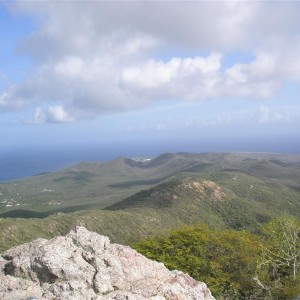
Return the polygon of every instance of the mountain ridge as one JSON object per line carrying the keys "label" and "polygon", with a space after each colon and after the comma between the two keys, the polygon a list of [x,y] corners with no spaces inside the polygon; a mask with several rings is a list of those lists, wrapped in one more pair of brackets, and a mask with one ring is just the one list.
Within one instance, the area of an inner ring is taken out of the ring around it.
{"label": "mountain ridge", "polygon": [[[81,164],[82,169],[78,170],[78,166],[70,172],[69,168],[58,173],[41,176],[36,182],[36,177],[29,180],[13,182],[9,185],[0,185],[1,197],[7,197],[3,188],[12,189],[11,194],[15,196],[23,190],[31,192],[33,210],[28,206],[9,207],[0,214],[0,249],[4,250],[20,242],[27,242],[38,236],[49,238],[58,234],[65,234],[73,227],[77,225],[85,226],[89,229],[108,235],[113,241],[124,243],[162,230],[196,222],[204,222],[213,227],[255,230],[259,223],[265,222],[276,216],[292,215],[300,219],[300,167],[292,162],[300,161],[300,155],[283,155],[280,163],[271,161],[281,157],[277,154],[264,154],[264,160],[261,154],[203,153],[205,154],[181,154],[164,155],[154,162],[161,161],[157,166],[145,168],[152,161],[138,162],[143,168],[127,166],[125,158],[119,158],[112,163],[115,174],[109,172],[111,164],[105,165],[106,171],[102,173],[86,172],[90,165]],[[76,201],[63,203],[65,197],[71,197],[76,193]],[[118,172],[117,166],[128,168],[133,172],[128,174],[122,171]],[[38,209],[41,200],[46,202],[46,210]],[[49,177],[61,190],[55,190],[49,183]],[[33,188],[39,189],[35,195]],[[93,166],[98,170],[99,165]],[[219,193],[220,197],[215,197]]]}

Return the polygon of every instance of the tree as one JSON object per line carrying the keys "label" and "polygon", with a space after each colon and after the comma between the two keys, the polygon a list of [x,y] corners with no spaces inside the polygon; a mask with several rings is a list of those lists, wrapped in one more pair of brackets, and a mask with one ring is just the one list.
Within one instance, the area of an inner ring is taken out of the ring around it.
{"label": "tree", "polygon": [[255,274],[257,261],[259,252],[259,244],[255,235],[245,231],[223,230],[216,230],[210,229],[204,224],[199,223],[192,226],[185,226],[161,237],[149,238],[142,240],[133,245],[135,249],[148,257],[165,263],[168,268],[181,270],[189,274],[194,278],[207,283],[213,294],[218,299],[249,299],[255,286],[253,279]]}
{"label": "tree", "polygon": [[296,219],[292,217],[286,217],[284,218],[276,218],[261,227],[261,248],[262,252],[257,274],[256,279],[257,284],[269,294],[269,298],[273,298],[275,294],[277,299],[289,299],[286,297],[293,297],[300,294],[300,288],[299,284],[300,276],[299,272],[300,262],[300,222]]}

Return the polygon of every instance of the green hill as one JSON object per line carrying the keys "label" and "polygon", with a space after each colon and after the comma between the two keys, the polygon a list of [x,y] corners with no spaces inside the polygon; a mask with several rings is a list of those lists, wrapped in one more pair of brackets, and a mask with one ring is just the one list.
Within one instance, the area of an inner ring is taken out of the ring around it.
{"label": "green hill", "polygon": [[[183,160],[173,159],[165,161],[159,157],[149,163],[139,162],[130,159],[118,158],[112,161],[105,163],[91,163],[85,162],[63,170],[54,173],[35,176],[21,180],[0,184],[0,215],[7,216],[6,212],[18,210],[15,214],[19,216],[19,210],[33,211],[32,216],[36,217],[38,216],[43,217],[60,211],[65,212],[79,210],[97,208],[102,208],[108,205],[119,201],[143,189],[150,187],[179,172],[189,161],[184,162]],[[8,214],[13,217],[13,211]],[[26,216],[31,216],[29,211]]]}
{"label": "green hill", "polygon": [[[39,237],[48,237],[66,233],[76,225],[83,225],[90,229],[109,236],[114,241],[125,243],[143,236],[156,233],[167,228],[175,228],[181,225],[202,221],[215,228],[255,229],[258,223],[264,222],[276,216],[293,215],[300,219],[300,156],[295,155],[228,153],[207,153],[199,154],[179,153],[177,154],[165,154],[149,161],[142,161],[120,158],[107,163],[82,163],[59,172],[37,176],[0,185],[1,194],[0,243],[0,251],[20,243]],[[20,202],[7,207],[7,199],[13,198]]]}
{"label": "green hill", "polygon": [[73,212],[77,210],[100,208],[116,203],[142,190],[153,186],[184,172],[190,172],[200,174],[208,174],[225,170],[233,172],[237,171],[260,178],[275,179],[279,182],[284,182],[297,190],[300,183],[296,181],[300,174],[300,155],[265,154],[249,153],[203,153],[199,154],[183,153],[172,154],[167,153],[150,160],[138,161],[131,159],[119,158],[106,163],[94,163],[84,162],[58,172],[39,175],[28,178],[0,184],[0,216],[19,217],[44,217],[59,212]]}

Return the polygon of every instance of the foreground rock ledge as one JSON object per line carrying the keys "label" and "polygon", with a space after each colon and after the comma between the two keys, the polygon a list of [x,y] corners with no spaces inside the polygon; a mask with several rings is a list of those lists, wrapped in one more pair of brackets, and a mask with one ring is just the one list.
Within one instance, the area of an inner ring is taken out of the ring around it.
{"label": "foreground rock ledge", "polygon": [[107,237],[89,231],[83,227],[78,227],[64,237],[60,236],[49,240],[43,239],[38,239],[32,242],[15,247],[2,254],[0,258],[0,299],[14,300],[27,299],[99,299],[117,299],[140,300],[148,299],[157,300],[169,299],[176,300],[210,300],[214,299],[206,285],[179,271],[170,271],[161,263],[149,260],[129,247],[111,243]]}

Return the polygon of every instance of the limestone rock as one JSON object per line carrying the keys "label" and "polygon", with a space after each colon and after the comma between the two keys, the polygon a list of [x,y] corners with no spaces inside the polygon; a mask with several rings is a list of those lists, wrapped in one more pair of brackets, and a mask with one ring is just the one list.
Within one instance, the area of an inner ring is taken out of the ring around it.
{"label": "limestone rock", "polygon": [[0,299],[15,300],[36,299],[40,300],[47,299],[65,299],[114,300],[144,300],[148,299],[155,300],[213,300],[211,293],[204,283],[198,282],[189,276],[179,271],[170,271],[161,263],[149,260],[129,247],[116,244],[111,244],[108,238],[87,230],[83,227],[78,227],[64,237],[56,237],[50,240],[38,239],[32,242],[12,248],[1,255],[0,260]]}

